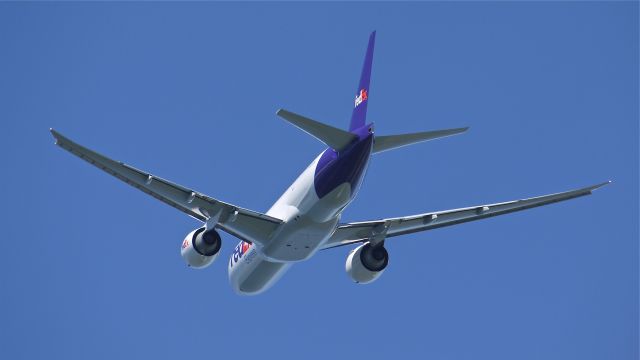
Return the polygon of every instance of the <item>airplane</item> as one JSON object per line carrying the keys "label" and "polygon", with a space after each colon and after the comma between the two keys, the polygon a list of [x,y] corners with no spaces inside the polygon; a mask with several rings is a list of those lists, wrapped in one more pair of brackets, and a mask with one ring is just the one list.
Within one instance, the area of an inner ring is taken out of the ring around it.
{"label": "airplane", "polygon": [[242,295],[253,295],[261,293],[272,287],[293,264],[309,259],[320,250],[355,244],[347,256],[345,270],[355,283],[368,284],[378,279],[388,266],[389,256],[384,244],[389,238],[497,216],[588,195],[611,181],[574,190],[524,199],[407,216],[345,223],[340,222],[343,211],[354,199],[362,183],[372,155],[426,141],[464,133],[469,127],[394,135],[375,135],[374,124],[366,121],[367,105],[370,98],[370,80],[376,31],[370,34],[360,79],[356,92],[349,130],[343,130],[283,109],[277,111],[277,115],[325,144],[327,148],[316,157],[266,213],[246,209],[214,198],[102,155],[76,143],[50,128],[57,145],[130,185],[168,204],[202,222],[201,226],[188,233],[181,244],[181,255],[189,267],[201,269],[209,266],[220,254],[222,242],[219,229],[241,240],[228,260],[228,275],[231,286],[236,293]]}

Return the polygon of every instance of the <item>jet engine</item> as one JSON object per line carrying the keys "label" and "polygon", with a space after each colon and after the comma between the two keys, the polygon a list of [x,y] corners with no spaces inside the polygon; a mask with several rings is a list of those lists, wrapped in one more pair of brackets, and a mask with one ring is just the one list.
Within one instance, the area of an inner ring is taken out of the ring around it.
{"label": "jet engine", "polygon": [[215,260],[218,255],[221,248],[221,238],[217,231],[213,229],[206,231],[204,227],[195,230],[189,233],[182,242],[181,251],[181,255],[189,266],[198,269],[207,267]]}
{"label": "jet engine", "polygon": [[350,252],[346,261],[346,271],[348,274],[356,283],[365,284],[372,282],[380,276],[388,264],[389,258],[388,253],[382,244],[374,246],[369,243],[365,243]]}

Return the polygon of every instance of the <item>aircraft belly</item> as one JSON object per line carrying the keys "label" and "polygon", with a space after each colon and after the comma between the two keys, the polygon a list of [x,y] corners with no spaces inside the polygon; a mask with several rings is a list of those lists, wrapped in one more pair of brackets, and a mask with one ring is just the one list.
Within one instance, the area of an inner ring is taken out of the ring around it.
{"label": "aircraft belly", "polygon": [[[253,245],[244,255],[234,258],[237,254],[235,252],[231,257],[228,270],[230,284],[236,293],[243,295],[255,295],[265,291],[275,284],[292,264],[281,262],[272,262],[265,259],[257,252]],[[240,247],[244,243],[240,243]]]}
{"label": "aircraft belly", "polygon": [[239,292],[248,295],[254,295],[265,291],[275,284],[291,265],[291,263],[273,262],[265,260],[259,260],[253,270],[239,285]]}
{"label": "aircraft belly", "polygon": [[339,220],[341,212],[348,204],[351,198],[350,193],[351,185],[346,183],[339,186],[333,191],[322,199],[317,199],[313,205],[299,209],[299,214],[285,223],[269,244],[261,248],[261,252],[268,260],[280,262],[292,262],[305,260],[311,257],[331,236],[335,230]]}

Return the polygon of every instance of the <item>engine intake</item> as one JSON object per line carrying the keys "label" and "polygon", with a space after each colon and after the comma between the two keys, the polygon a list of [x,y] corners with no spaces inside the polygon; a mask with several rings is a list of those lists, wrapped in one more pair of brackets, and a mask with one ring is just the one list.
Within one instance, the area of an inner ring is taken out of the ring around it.
{"label": "engine intake", "polygon": [[181,254],[189,266],[195,268],[203,268],[209,266],[217,257],[221,248],[221,237],[214,229],[207,231],[202,227],[191,232],[186,236],[182,243]]}
{"label": "engine intake", "polygon": [[350,252],[347,258],[345,267],[348,274],[356,283],[365,284],[372,282],[380,276],[388,264],[389,258],[387,250],[381,245],[373,246],[369,243],[365,243]]}

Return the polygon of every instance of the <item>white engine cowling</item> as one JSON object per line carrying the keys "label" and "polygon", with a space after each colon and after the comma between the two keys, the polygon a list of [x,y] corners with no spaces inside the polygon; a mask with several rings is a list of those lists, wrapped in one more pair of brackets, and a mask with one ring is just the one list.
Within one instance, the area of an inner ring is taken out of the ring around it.
{"label": "white engine cowling", "polygon": [[220,251],[221,245],[221,239],[219,234],[213,229],[205,232],[205,227],[191,231],[185,238],[182,243],[181,250],[181,255],[189,266],[198,269],[207,267],[216,259]]}
{"label": "white engine cowling", "polygon": [[381,245],[373,247],[370,243],[366,243],[349,252],[346,262],[346,271],[351,278],[357,283],[366,284],[374,281],[381,275],[388,264],[389,257],[385,248]]}

